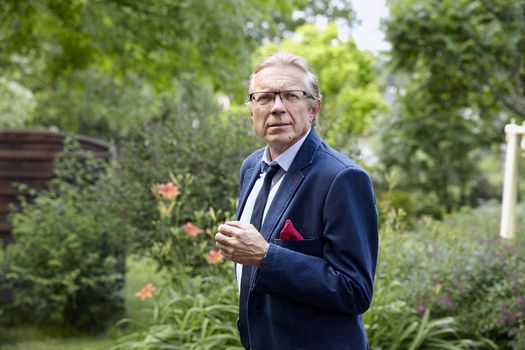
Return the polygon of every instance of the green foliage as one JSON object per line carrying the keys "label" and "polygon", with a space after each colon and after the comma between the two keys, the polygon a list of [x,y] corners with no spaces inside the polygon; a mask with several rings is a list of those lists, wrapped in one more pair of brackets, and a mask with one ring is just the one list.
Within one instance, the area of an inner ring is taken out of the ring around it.
{"label": "green foliage", "polygon": [[149,247],[142,245],[141,252],[151,258],[156,264],[164,279],[159,295],[154,284],[146,285],[139,294],[146,299],[152,296],[155,304],[146,305],[147,316],[121,320],[118,327],[127,329],[125,334],[121,336],[114,349],[171,349],[175,348],[188,349],[240,349],[240,343],[236,325],[238,296],[233,277],[231,264],[225,264],[219,252],[215,250],[214,236],[218,225],[227,219],[231,219],[232,214],[211,208],[207,210],[187,210],[202,202],[195,202],[194,196],[199,198],[200,178],[189,174],[183,175],[172,175],[162,183],[152,185],[149,195],[154,198],[157,213],[152,223],[151,243]]}
{"label": "green foliage", "polygon": [[56,179],[52,180],[48,190],[41,193],[30,202],[22,198],[20,210],[12,216],[14,243],[4,248],[5,259],[2,265],[3,287],[10,291],[11,299],[4,307],[6,314],[15,321],[29,322],[34,324],[61,325],[82,330],[101,330],[122,312],[123,302],[122,288],[124,283],[124,251],[123,240],[110,229],[110,218],[105,219],[105,205],[99,201],[100,192],[105,190],[104,175],[106,165],[103,161],[95,159],[91,153],[80,150],[78,144],[66,142],[63,153],[58,157],[55,167]]}
{"label": "green foliage", "polygon": [[[31,92],[35,97],[30,99],[31,108],[19,108],[19,104],[4,107],[0,103],[0,111],[15,109],[16,115],[9,116],[10,124],[16,120],[18,125],[55,126],[66,131],[96,136],[116,137],[127,133],[129,124],[138,124],[153,117],[159,110],[164,92],[174,92],[178,87],[172,81],[178,80],[209,85],[238,102],[243,101],[244,82],[250,71],[250,58],[257,45],[266,40],[282,38],[306,21],[311,21],[320,16],[349,24],[355,19],[349,1],[318,0],[226,0],[222,1],[190,0],[155,0],[147,3],[115,0],[103,1],[31,1],[3,0],[0,18],[0,77]],[[0,96],[12,93],[0,88]]]}
{"label": "green foliage", "polygon": [[30,118],[35,104],[32,98],[32,92],[13,81],[9,81],[8,79],[0,77],[0,128],[9,128],[22,126],[30,122],[29,118]]}
{"label": "green foliage", "polygon": [[[407,232],[404,211],[392,208],[386,213],[381,234],[381,239],[378,268],[374,290],[374,300],[371,309],[363,315],[371,349],[483,349],[493,349],[497,348],[487,339],[480,338],[478,331],[466,332],[462,324],[457,321],[454,314],[447,314],[433,315],[430,309],[417,308],[414,294],[421,289],[421,278],[412,278],[413,274],[424,275],[432,272],[427,265],[421,266],[420,259],[427,254],[423,249],[418,249],[417,245],[424,231],[417,236]],[[439,266],[433,269],[446,271],[445,267]]]}
{"label": "green foliage", "polygon": [[476,127],[476,123],[462,116],[459,111],[451,112],[441,112],[437,106],[426,104],[420,99],[411,97],[420,92],[410,90],[402,101],[406,101],[399,113],[384,120],[380,127],[381,143],[379,154],[384,167],[392,171],[396,170],[403,173],[403,181],[399,183],[399,188],[411,192],[415,190],[423,193],[427,196],[437,196],[439,207],[425,213],[431,214],[441,211],[450,212],[472,202],[471,197],[476,196],[473,190],[483,180],[483,176],[479,175],[478,164],[483,154],[479,149],[485,147],[486,140],[480,135],[472,132]]}
{"label": "green foliage", "polygon": [[151,185],[169,181],[169,174],[181,175],[188,174],[195,178],[195,185],[191,187],[191,193],[185,192],[183,217],[178,218],[183,223],[187,220],[191,220],[195,211],[205,211],[212,206],[218,212],[232,211],[232,199],[238,196],[238,173],[242,160],[262,144],[252,130],[251,121],[246,110],[238,111],[234,109],[221,112],[216,104],[216,96],[210,91],[198,86],[189,85],[183,94],[172,96],[170,102],[165,102],[162,113],[156,121],[147,123],[126,141],[122,142],[116,172],[119,175],[112,178],[112,191],[105,193],[107,202],[120,204],[109,209],[121,224],[114,228],[129,240],[131,248],[142,252],[142,248],[151,246],[156,234],[153,224],[158,217],[157,202],[150,190]]}
{"label": "green foliage", "polygon": [[133,332],[121,337],[113,350],[126,349],[146,349],[150,350],[159,349],[242,349],[236,325],[238,310],[238,293],[235,289],[235,283],[229,278],[232,267],[229,263],[219,268],[211,275],[189,278],[164,289],[161,295],[154,297],[158,300],[152,308],[146,310],[147,314],[139,320],[124,319],[121,324],[130,326]]}
{"label": "green foliage", "polygon": [[[451,348],[471,349],[521,349],[523,342],[522,331],[525,318],[523,299],[523,273],[525,266],[525,247],[523,239],[507,244],[498,239],[499,207],[492,204],[487,204],[475,210],[471,210],[448,216],[442,222],[426,218],[417,223],[412,230],[405,229],[403,212],[391,210],[383,225],[381,236],[380,254],[373,306],[365,315],[365,321],[372,348],[391,348],[408,349],[410,344],[417,344],[422,348],[447,348],[444,344],[437,345],[444,340]],[[521,219],[519,225],[525,224]]]}
{"label": "green foliage", "polygon": [[[490,222],[482,215],[494,209],[489,207],[484,209],[475,221],[462,219],[463,215],[457,215],[458,223],[453,230],[441,223],[429,222],[428,227],[438,236],[433,242],[423,242],[433,253],[425,268],[428,269],[438,261],[444,266],[431,270],[430,276],[421,286],[416,297],[420,304],[432,309],[435,315],[440,315],[453,313],[457,315],[457,319],[464,329],[471,333],[477,332],[493,340],[503,348],[520,349],[523,345],[523,329],[525,322],[525,305],[523,292],[525,285],[525,241],[522,236],[515,242],[502,242],[496,236],[489,237],[479,228],[484,227],[495,227],[493,232],[497,232],[498,220],[490,216]],[[474,233],[473,237],[463,243],[456,241],[466,230]]]}
{"label": "green foliage", "polygon": [[175,177],[172,174],[170,182],[153,186],[152,191],[157,198],[159,215],[158,219],[154,221],[154,235],[151,249],[147,251],[158,264],[159,268],[165,269],[177,279],[183,279],[189,275],[198,275],[202,269],[206,269],[208,264],[222,263],[222,256],[216,251],[214,238],[218,225],[227,220],[233,220],[233,214],[226,212],[217,211],[211,208],[207,211],[199,210],[192,213],[185,213],[185,204],[190,202],[193,186],[194,178],[189,175]]}
{"label": "green foliage", "polygon": [[22,326],[14,328],[10,328],[5,331],[5,337],[0,338],[3,350],[69,350],[73,349],[78,350],[108,350],[114,343],[113,339],[109,339],[101,336],[85,335],[77,335],[67,337],[52,335],[46,330],[39,328],[27,326]]}
{"label": "green foliage", "polygon": [[393,0],[389,2],[391,16],[385,20],[386,38],[392,45],[389,64],[394,69],[390,81],[396,85],[397,93],[394,112],[382,122],[381,140],[384,142],[379,154],[387,169],[398,168],[403,170],[406,181],[401,187],[407,191],[417,190],[437,196],[441,206],[447,213],[466,205],[476,204],[493,190],[485,191],[487,180],[478,167],[478,163],[493,146],[498,146],[503,140],[503,126],[512,117],[525,116],[525,103],[523,97],[525,82],[523,54],[525,45],[524,17],[525,9],[524,2],[511,0],[495,1],[470,0],[450,1],[425,0],[421,1],[405,1]]}
{"label": "green foliage", "polygon": [[129,74],[119,79],[113,79],[100,69],[94,67],[83,71],[78,71],[70,73],[67,80],[58,80],[53,89],[44,89],[36,92],[32,102],[38,106],[38,114],[28,114],[34,118],[30,123],[24,124],[35,126],[57,126],[64,130],[77,131],[100,138],[110,139],[129,134],[134,127],[141,124],[150,119],[159,112],[160,102],[151,85],[146,84],[142,79],[135,75]]}
{"label": "green foliage", "polygon": [[411,72],[410,78],[421,83],[422,93],[435,103],[443,103],[443,110],[449,110],[451,106],[470,107],[479,110],[480,117],[494,120],[498,118],[498,112],[502,110],[514,115],[525,116],[525,103],[523,96],[525,77],[523,54],[525,42],[525,6],[523,1],[507,0],[473,1],[469,0],[451,1],[428,0],[418,1],[410,1],[390,0],[389,4],[391,15],[386,21],[386,39],[392,43],[392,62],[395,67]]}
{"label": "green foliage", "polygon": [[325,135],[328,142],[340,149],[346,149],[350,146],[349,135],[358,135],[368,128],[372,119],[385,109],[385,105],[376,81],[376,74],[374,64],[374,58],[371,53],[358,50],[353,41],[341,41],[338,37],[336,22],[332,22],[323,30],[318,30],[315,24],[306,24],[296,30],[294,35],[277,43],[270,43],[260,48],[256,56],[258,60],[279,50],[291,52],[306,58],[319,79],[324,100],[319,121],[319,129]]}

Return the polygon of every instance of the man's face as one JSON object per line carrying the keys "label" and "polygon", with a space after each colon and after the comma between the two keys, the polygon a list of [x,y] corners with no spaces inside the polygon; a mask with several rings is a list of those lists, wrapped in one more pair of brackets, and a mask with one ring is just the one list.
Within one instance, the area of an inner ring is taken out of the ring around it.
{"label": "man's face", "polygon": [[[277,95],[274,101],[264,106],[260,106],[256,103],[252,101],[250,111],[256,133],[267,142],[273,160],[282,153],[307,133],[318,113],[320,106],[320,102],[316,100],[312,107],[312,99],[303,95],[298,103],[291,104],[284,101]],[[253,87],[251,92],[297,90],[308,91],[304,81],[305,73],[295,66],[283,65],[266,67],[260,71],[255,75]]]}

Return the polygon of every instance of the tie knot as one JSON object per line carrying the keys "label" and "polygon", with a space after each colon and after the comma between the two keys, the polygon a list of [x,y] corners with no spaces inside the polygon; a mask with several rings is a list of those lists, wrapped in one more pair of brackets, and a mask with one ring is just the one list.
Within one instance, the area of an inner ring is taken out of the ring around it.
{"label": "tie knot", "polygon": [[280,166],[279,164],[274,164],[269,166],[266,172],[265,179],[271,180],[273,177],[281,167]]}

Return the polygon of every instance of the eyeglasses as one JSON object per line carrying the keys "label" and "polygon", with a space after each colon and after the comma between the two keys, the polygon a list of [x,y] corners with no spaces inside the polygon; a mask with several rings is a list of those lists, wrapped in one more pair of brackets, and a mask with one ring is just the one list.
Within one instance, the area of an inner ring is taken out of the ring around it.
{"label": "eyeglasses", "polygon": [[299,90],[285,90],[283,91],[274,91],[254,92],[249,95],[249,100],[253,102],[258,106],[268,106],[272,104],[275,100],[276,96],[278,95],[283,103],[287,105],[295,105],[299,103],[304,96],[309,97],[307,98],[315,99],[313,95],[305,91]]}

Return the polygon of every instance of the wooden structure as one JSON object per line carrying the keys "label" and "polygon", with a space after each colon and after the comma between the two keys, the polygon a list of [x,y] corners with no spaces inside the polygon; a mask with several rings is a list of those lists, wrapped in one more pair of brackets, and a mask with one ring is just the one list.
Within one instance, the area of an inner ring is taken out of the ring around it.
{"label": "wooden structure", "polygon": [[502,210],[500,229],[500,235],[502,238],[509,239],[514,238],[516,222],[516,214],[517,194],[518,164],[519,154],[518,149],[519,139],[521,135],[521,148],[525,156],[525,121],[522,126],[516,125],[513,120],[511,124],[506,125],[505,130],[507,142],[504,179],[503,187]]}
{"label": "wooden structure", "polygon": [[94,152],[96,156],[108,159],[111,157],[111,149],[108,143],[87,137],[47,131],[19,129],[2,129],[0,133],[0,239],[6,243],[11,241],[10,226],[8,222],[9,209],[10,203],[15,203],[19,194],[13,183],[23,183],[34,189],[43,189],[53,176],[53,162],[56,154],[62,150],[64,138],[70,136],[79,142],[82,148]]}

